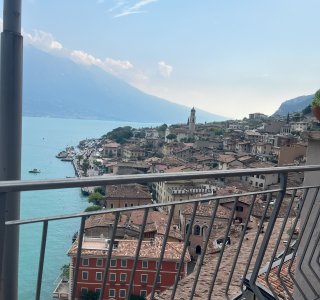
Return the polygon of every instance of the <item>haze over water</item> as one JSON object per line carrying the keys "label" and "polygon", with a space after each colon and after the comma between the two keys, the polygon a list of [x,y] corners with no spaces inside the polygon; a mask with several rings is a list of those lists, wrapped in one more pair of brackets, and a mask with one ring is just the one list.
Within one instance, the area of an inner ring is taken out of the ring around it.
{"label": "haze over water", "polygon": [[[128,125],[134,127],[155,126],[159,124],[132,123],[109,121],[47,118],[23,117],[23,126],[22,167],[22,179],[29,180],[64,178],[68,176],[74,176],[74,171],[71,162],[62,162],[54,156],[67,146],[76,146],[80,140],[87,138],[97,138],[116,127]],[[80,188],[59,190],[27,192],[21,193],[21,219],[74,213],[83,211],[88,205],[87,199],[81,195]],[[41,299],[52,299],[52,295],[61,266],[68,263],[67,251],[71,244],[73,234],[79,229],[80,219],[70,219],[65,221],[54,221],[49,223],[42,287]],[[19,299],[24,300],[34,299],[36,286],[42,227],[42,223],[20,226]],[[41,174],[29,174],[28,171],[35,168],[40,169]]]}

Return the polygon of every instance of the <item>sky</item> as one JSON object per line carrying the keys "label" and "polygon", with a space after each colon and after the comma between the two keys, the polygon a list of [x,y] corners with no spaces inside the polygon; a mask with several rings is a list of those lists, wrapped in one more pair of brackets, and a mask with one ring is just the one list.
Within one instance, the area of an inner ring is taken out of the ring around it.
{"label": "sky", "polygon": [[[275,112],[283,101],[303,95],[312,94],[320,88],[320,55],[319,22],[320,0],[196,0],[22,0],[22,24],[25,44],[30,44],[55,55],[66,56],[78,63],[96,65],[122,79],[145,92],[180,104],[203,109],[218,115],[240,119],[252,112],[261,112],[269,115]],[[0,0],[1,8],[4,0]]]}

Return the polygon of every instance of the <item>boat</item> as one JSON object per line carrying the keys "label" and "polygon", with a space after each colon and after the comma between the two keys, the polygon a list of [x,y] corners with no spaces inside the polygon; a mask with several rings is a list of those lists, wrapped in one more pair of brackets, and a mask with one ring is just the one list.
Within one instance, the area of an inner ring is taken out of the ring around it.
{"label": "boat", "polygon": [[31,173],[35,174],[40,173],[40,170],[35,168],[36,169],[30,170],[29,169],[29,173]]}
{"label": "boat", "polygon": [[68,157],[68,152],[64,151],[59,152],[56,156],[56,158],[64,158]]}

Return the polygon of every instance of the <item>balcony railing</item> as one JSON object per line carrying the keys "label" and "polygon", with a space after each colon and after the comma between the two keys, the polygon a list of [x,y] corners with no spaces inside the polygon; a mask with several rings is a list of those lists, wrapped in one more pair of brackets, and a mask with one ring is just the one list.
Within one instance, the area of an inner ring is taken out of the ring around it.
{"label": "balcony railing", "polygon": [[[73,279],[78,279],[85,234],[85,221],[90,216],[106,214],[114,214],[114,220],[108,248],[105,254],[106,262],[101,283],[100,300],[108,298],[105,292],[108,287],[108,277],[119,221],[121,214],[139,210],[144,213],[139,228],[140,232],[137,239],[130,279],[126,291],[126,298],[130,299],[133,290],[134,276],[142,247],[148,214],[153,210],[167,211],[168,217],[160,251],[157,257],[158,262],[153,284],[147,299],[249,299],[251,293],[261,299],[311,299],[305,290],[310,289],[314,299],[320,298],[318,285],[320,278],[320,254],[318,246],[320,238],[317,222],[310,223],[310,216],[315,214],[315,221],[320,217],[320,206],[315,204],[319,201],[320,177],[318,186],[309,186],[287,187],[288,175],[292,173],[320,171],[320,166],[307,166],[303,167],[282,167],[274,168],[159,174],[113,176],[107,177],[94,177],[74,179],[31,181],[0,181],[0,193],[6,193],[41,190],[138,183],[142,184],[180,180],[194,180],[205,179],[211,181],[253,175],[279,174],[280,183],[272,189],[232,194],[214,195],[193,199],[162,203],[157,203],[135,207],[129,207],[29,219],[8,221],[0,224],[5,230],[10,227],[33,223],[42,223],[42,233],[35,299],[40,299],[43,270],[49,222],[75,218],[81,219],[76,246],[76,259],[71,271]],[[180,255],[177,274],[181,273],[185,258],[192,246],[192,239],[201,239],[200,248],[193,256],[194,262],[189,269],[189,275],[180,280],[177,275],[172,286],[160,293],[156,293],[158,276],[160,276],[171,227],[177,216],[183,240]],[[69,299],[77,299],[77,280],[72,280],[70,290]],[[185,214],[184,224],[180,214],[187,206],[189,210]],[[245,215],[240,222],[235,219],[240,211]],[[206,225],[199,225],[204,213],[206,217]],[[248,207],[244,213],[239,207],[240,202]],[[226,213],[224,218],[220,213],[222,204]],[[2,238],[0,251],[3,248]]]}

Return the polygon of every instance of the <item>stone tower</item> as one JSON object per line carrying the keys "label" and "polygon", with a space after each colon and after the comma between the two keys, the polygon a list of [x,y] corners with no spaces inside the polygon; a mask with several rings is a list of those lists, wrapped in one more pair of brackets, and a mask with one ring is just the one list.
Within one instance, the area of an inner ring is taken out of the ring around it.
{"label": "stone tower", "polygon": [[196,120],[195,113],[196,112],[194,108],[194,106],[191,110],[191,111],[189,119],[189,130],[192,135],[195,131],[195,124]]}

